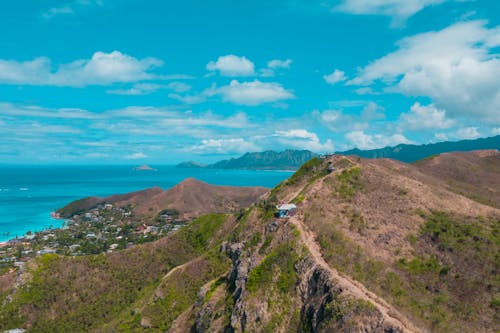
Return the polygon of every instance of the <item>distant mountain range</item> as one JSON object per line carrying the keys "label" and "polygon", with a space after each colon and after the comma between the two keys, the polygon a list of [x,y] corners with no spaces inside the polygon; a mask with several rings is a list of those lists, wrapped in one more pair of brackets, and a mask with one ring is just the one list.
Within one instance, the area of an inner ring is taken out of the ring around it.
{"label": "distant mountain range", "polygon": [[355,155],[366,158],[389,158],[408,163],[414,162],[430,156],[446,152],[492,149],[500,150],[500,135],[492,137],[469,140],[464,140],[453,142],[444,142],[422,145],[417,145],[401,144],[394,147],[387,147],[379,149],[367,150],[354,149],[342,152],[339,154],[348,155]]}
{"label": "distant mountain range", "polygon": [[[354,149],[336,153],[346,155],[355,155],[366,158],[389,158],[409,163],[434,155],[445,152],[460,151],[466,151],[490,149],[495,149],[500,150],[500,135],[492,137],[469,140],[465,140],[453,142],[444,142],[422,145],[401,144],[396,146],[370,150],[366,150]],[[183,168],[202,168],[225,169],[275,170],[295,170],[312,158],[318,155],[308,150],[286,150],[282,152],[268,151],[247,153],[238,158],[234,158],[207,165],[192,161],[179,163],[176,167]]]}
{"label": "distant mountain range", "polygon": [[282,152],[268,151],[247,153],[238,158],[232,158],[228,160],[223,160],[213,164],[205,165],[195,162],[184,162],[177,165],[177,167],[184,168],[202,168],[225,169],[240,169],[263,170],[295,170],[297,169],[306,162],[317,155],[317,154],[307,150],[286,150]]}

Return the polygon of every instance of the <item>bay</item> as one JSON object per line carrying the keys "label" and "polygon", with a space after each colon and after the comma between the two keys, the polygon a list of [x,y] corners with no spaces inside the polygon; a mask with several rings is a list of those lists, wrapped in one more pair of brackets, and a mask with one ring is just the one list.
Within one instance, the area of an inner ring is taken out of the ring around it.
{"label": "bay", "polygon": [[28,231],[38,231],[51,227],[61,227],[61,221],[52,219],[49,213],[75,200],[90,196],[103,196],[140,190],[155,186],[165,189],[171,188],[186,178],[192,177],[211,184],[218,185],[245,186],[261,186],[272,188],[292,174],[288,171],[221,170],[215,169],[184,169],[173,166],[152,166],[157,171],[142,171],[134,170],[132,166],[121,166],[0,166],[0,241],[22,236]]}

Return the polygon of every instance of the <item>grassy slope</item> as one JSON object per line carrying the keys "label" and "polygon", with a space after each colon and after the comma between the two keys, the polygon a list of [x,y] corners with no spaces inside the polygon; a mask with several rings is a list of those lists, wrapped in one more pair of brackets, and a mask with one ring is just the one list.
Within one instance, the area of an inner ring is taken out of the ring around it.
{"label": "grassy slope", "polygon": [[[250,331],[311,331],[309,318],[302,318],[300,312],[301,303],[297,287],[300,279],[297,268],[308,253],[298,242],[297,231],[291,224],[282,224],[276,232],[266,233],[264,228],[271,221],[275,203],[285,196],[294,195],[306,223],[317,235],[325,259],[334,267],[364,284],[420,324],[436,332],[458,331],[492,331],[499,328],[500,284],[498,277],[500,245],[499,234],[500,220],[496,217],[467,216],[427,208],[399,212],[397,218],[419,223],[410,231],[406,230],[405,251],[395,248],[390,259],[381,260],[365,249],[369,234],[375,232],[370,216],[365,216],[356,204],[372,190],[377,200],[386,200],[376,191],[393,191],[398,199],[414,202],[412,194],[398,187],[378,189],[364,165],[356,166],[343,159],[335,165],[346,169],[333,175],[327,175],[325,161],[314,159],[305,165],[289,180],[282,183],[271,193],[269,198],[236,219],[222,215],[207,215],[168,238],[110,255],[69,258],[44,255],[33,269],[33,281],[14,296],[14,301],[3,307],[0,313],[0,329],[25,326],[24,322],[31,323],[33,331],[46,332],[69,331],[121,331],[125,332],[164,331],[173,326],[180,332],[189,331],[195,323],[220,331],[227,327],[236,308],[235,287],[229,279],[230,264],[227,257],[218,250],[223,240],[243,243],[242,260],[252,258],[255,265],[249,274],[243,298],[248,317],[246,329]],[[338,325],[349,317],[343,315],[354,309],[364,309],[361,313],[370,313],[370,304],[362,305],[340,297],[330,302],[324,310],[324,330],[340,329]],[[185,265],[164,278],[173,267]],[[389,220],[389,224],[403,224],[401,220]],[[324,208],[332,206],[337,209],[334,214]],[[395,218],[392,211],[383,211],[390,217]]]}
{"label": "grassy slope", "polygon": [[[109,255],[102,255],[70,258],[53,255],[41,256],[31,270],[32,277],[31,282],[16,293],[13,302],[2,308],[0,314],[0,329],[31,326],[31,331],[46,332],[84,332],[100,326],[119,316],[137,300],[145,296],[150,289],[158,285],[165,274],[173,268],[201,256],[211,264],[212,257],[206,255],[207,250],[217,245],[224,235],[223,229],[229,227],[233,223],[223,215],[212,214],[199,219],[177,233],[156,243],[139,246]],[[213,273],[219,275],[222,263],[213,263],[217,267]]]}
{"label": "grassy slope", "polygon": [[[356,208],[356,196],[362,196],[366,184],[363,175],[363,168],[352,167],[324,181],[328,186],[316,191],[322,195],[310,193],[304,194],[309,200],[307,205],[302,207],[306,222],[316,233],[326,260],[334,267],[358,280],[393,304],[422,325],[434,331],[461,331],[465,327],[482,330],[500,326],[498,313],[500,285],[498,274],[500,263],[499,217],[472,217],[446,212],[424,210],[404,213],[410,215],[420,214],[422,222],[416,233],[408,235],[407,242],[412,249],[411,254],[404,256],[395,249],[393,259],[389,262],[376,259],[345,233],[342,224],[347,224],[350,231],[360,234],[361,239],[369,231],[366,219]],[[326,212],[321,207],[327,197],[330,206],[344,207],[336,215]],[[313,176],[309,180],[310,186],[319,179]]]}

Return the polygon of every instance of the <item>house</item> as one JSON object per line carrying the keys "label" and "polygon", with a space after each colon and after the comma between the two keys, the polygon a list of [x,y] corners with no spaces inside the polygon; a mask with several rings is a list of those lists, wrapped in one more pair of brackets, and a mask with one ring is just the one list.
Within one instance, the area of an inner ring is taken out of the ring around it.
{"label": "house", "polygon": [[288,218],[296,215],[297,209],[297,208],[295,204],[282,204],[277,206],[278,213],[278,217],[283,218]]}
{"label": "house", "polygon": [[144,232],[147,233],[157,233],[159,230],[160,229],[156,226],[148,226],[145,230]]}
{"label": "house", "polygon": [[330,173],[331,173],[335,171],[336,169],[332,162],[330,162],[328,163],[327,172]]}
{"label": "house", "polygon": [[56,250],[51,248],[47,248],[47,247],[41,250],[37,251],[37,255],[51,254],[55,254],[56,252]]}

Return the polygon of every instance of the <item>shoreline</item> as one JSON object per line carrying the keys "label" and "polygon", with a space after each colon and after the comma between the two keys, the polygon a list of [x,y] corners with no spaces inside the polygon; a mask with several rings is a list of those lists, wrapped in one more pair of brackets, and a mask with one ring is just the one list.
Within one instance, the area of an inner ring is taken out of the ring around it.
{"label": "shoreline", "polygon": [[[43,226],[34,230],[29,230],[20,235],[12,235],[12,232],[6,232],[3,234],[7,236],[1,236],[0,243],[0,248],[7,246],[11,243],[18,240],[29,239],[30,235],[26,234],[30,231],[32,235],[43,232],[62,229],[64,223],[68,221],[67,219],[61,218],[59,214],[52,210],[48,216],[51,220],[60,223],[60,225],[53,226],[51,229],[50,225],[48,226]],[[4,239],[3,237],[9,237]]]}
{"label": "shoreline", "polygon": [[[173,187],[184,179],[192,177],[214,185],[243,187],[254,186],[272,188],[290,176],[293,170],[243,170],[211,169],[189,170],[179,169],[170,164],[160,165],[153,165],[159,171],[153,172],[133,172],[130,165],[85,166],[78,165],[58,166],[54,169],[52,165],[36,166],[29,165],[17,166],[3,166],[9,168],[14,167],[18,173],[21,168],[20,176],[13,179],[6,176],[10,173],[6,171],[0,179],[1,189],[11,189],[0,191],[0,197],[5,200],[0,207],[4,221],[0,225],[0,243],[25,237],[28,230],[34,233],[49,229],[61,228],[63,222],[54,213],[58,208],[85,197],[96,196],[103,197],[121,193],[126,193],[143,190],[158,185],[164,190]],[[70,183],[78,184],[77,187],[69,187]],[[19,188],[29,188],[29,191],[20,191]]]}

